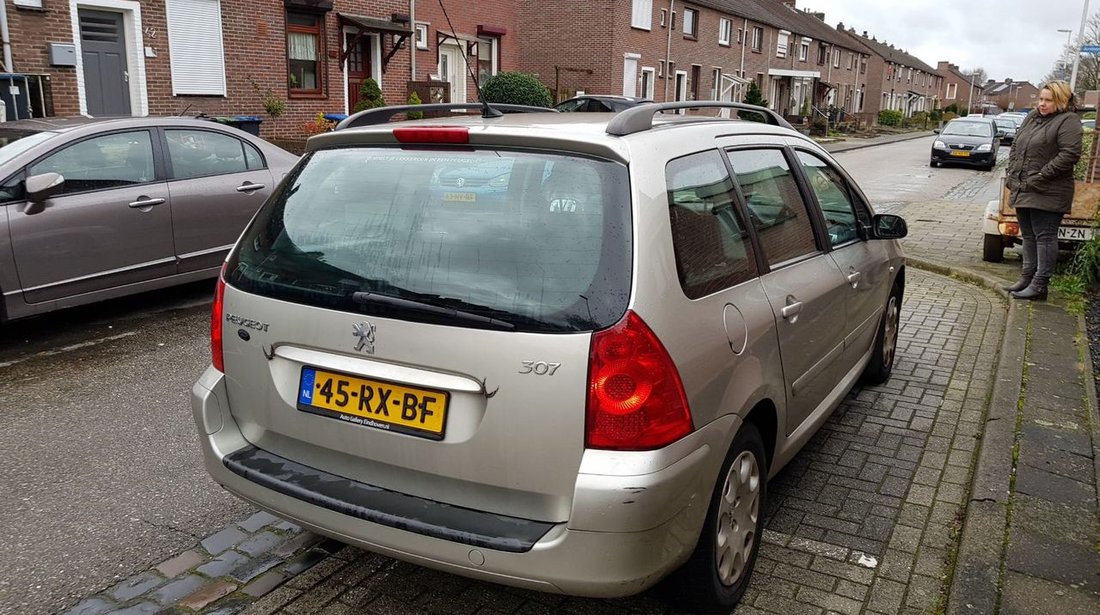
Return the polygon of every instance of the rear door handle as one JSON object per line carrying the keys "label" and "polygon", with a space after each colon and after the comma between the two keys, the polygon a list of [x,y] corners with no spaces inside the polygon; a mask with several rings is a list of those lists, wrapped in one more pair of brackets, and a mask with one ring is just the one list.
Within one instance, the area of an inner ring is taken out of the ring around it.
{"label": "rear door handle", "polygon": [[801,301],[794,301],[789,303],[780,310],[782,317],[793,321],[793,317],[797,316],[801,311],[803,304]]}
{"label": "rear door handle", "polygon": [[862,276],[860,272],[855,271],[846,276],[847,281],[851,285],[853,289],[857,287],[860,280]]}
{"label": "rear door handle", "polygon": [[236,188],[236,191],[242,193],[249,193],[266,188],[264,184],[252,183],[246,183]]}
{"label": "rear door handle", "polygon": [[140,208],[149,207],[166,203],[166,198],[140,198],[136,201],[128,203],[129,208]]}

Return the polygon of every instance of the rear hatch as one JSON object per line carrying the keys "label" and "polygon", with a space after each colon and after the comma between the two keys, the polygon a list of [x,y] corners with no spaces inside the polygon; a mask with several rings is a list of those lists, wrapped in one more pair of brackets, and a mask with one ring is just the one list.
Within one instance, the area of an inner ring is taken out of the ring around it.
{"label": "rear hatch", "polygon": [[247,439],[257,447],[320,470],[387,489],[460,506],[541,521],[566,521],[584,445],[589,346],[593,332],[614,325],[627,312],[632,257],[629,185],[624,164],[572,154],[474,147],[368,145],[313,151],[258,214],[229,259],[226,270],[224,360],[231,411]]}

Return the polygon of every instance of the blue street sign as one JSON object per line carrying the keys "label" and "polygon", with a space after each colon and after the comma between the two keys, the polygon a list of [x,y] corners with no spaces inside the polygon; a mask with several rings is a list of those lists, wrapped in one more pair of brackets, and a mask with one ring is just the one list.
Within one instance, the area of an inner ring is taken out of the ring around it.
{"label": "blue street sign", "polygon": [[1100,45],[1085,45],[1081,47],[1081,52],[1086,53],[1100,53]]}

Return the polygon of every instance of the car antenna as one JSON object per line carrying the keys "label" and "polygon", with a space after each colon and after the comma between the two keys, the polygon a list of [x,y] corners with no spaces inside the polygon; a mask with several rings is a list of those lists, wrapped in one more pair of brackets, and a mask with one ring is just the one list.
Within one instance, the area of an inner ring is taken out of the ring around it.
{"label": "car antenna", "polygon": [[[467,70],[475,85],[482,108],[482,118],[490,118],[501,117],[503,114],[498,110],[492,108],[484,98],[477,76],[470,66],[470,62],[464,60]],[[450,20],[442,0],[437,0],[453,36],[452,37],[459,41],[457,33]]]}

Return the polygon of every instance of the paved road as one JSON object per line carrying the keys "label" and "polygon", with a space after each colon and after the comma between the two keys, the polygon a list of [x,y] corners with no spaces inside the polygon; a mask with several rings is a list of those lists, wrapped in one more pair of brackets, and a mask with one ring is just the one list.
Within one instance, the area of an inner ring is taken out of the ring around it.
{"label": "paved road", "polygon": [[[38,613],[67,608],[86,596],[90,613],[145,601],[150,613],[196,582],[210,582],[211,560],[252,567],[221,578],[218,590],[233,594],[217,603],[233,612],[312,612],[327,603],[333,612],[367,603],[376,612],[400,613],[435,604],[448,612],[669,612],[656,592],[626,601],[588,601],[523,592],[473,582],[357,552],[310,544],[295,528],[252,516],[249,508],[214,488],[200,468],[186,399],[190,384],[206,362],[208,290],[190,290],[177,297],[153,297],[44,319],[0,331],[1,398],[9,427],[0,437],[12,470],[0,480],[0,539],[14,551],[0,573],[0,613]],[[776,479],[758,575],[740,612],[896,612],[905,605],[929,607],[935,603],[944,557],[966,482],[979,405],[984,398],[1002,314],[999,299],[981,290],[929,274],[912,271],[896,377],[884,387],[857,390],[792,465]],[[984,191],[995,194],[997,173],[927,167],[927,143],[917,141],[837,154],[880,209],[910,216],[911,252],[976,227]],[[940,199],[953,209],[929,207],[924,199]],[[153,300],[160,312],[146,315],[141,304]]]}

